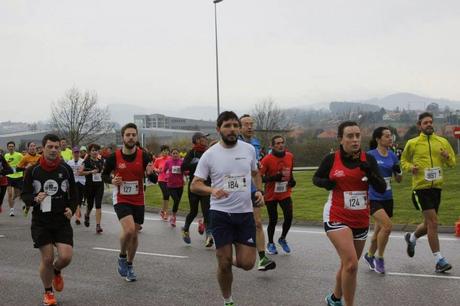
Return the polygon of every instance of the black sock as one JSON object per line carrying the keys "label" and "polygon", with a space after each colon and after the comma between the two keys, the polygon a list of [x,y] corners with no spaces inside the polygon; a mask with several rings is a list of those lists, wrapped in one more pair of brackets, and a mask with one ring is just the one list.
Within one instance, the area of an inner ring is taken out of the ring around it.
{"label": "black sock", "polygon": [[334,302],[340,301],[340,298],[335,297],[334,293],[333,295],[332,293],[331,298]]}
{"label": "black sock", "polygon": [[122,258],[127,258],[127,255],[125,254],[121,254],[120,252],[119,257]]}
{"label": "black sock", "polygon": [[55,275],[59,275],[61,272],[61,271],[54,268],[54,273]]}
{"label": "black sock", "polygon": [[45,292],[53,292],[53,291],[52,287],[48,288],[45,288]]}
{"label": "black sock", "polygon": [[265,256],[265,251],[259,251],[259,255],[260,259],[264,258]]}
{"label": "black sock", "polygon": [[129,266],[132,266],[134,264],[131,262],[127,262],[128,267]]}

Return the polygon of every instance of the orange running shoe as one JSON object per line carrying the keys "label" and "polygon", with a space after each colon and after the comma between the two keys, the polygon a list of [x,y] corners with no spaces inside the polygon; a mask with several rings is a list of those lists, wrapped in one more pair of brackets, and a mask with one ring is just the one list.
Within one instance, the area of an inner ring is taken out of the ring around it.
{"label": "orange running shoe", "polygon": [[49,291],[48,291],[44,293],[43,300],[43,306],[52,306],[57,305],[57,302],[53,292]]}
{"label": "orange running shoe", "polygon": [[205,231],[205,226],[202,219],[200,218],[198,221],[198,231],[200,235],[203,235]]}
{"label": "orange running shoe", "polygon": [[160,212],[160,218],[164,221],[168,221],[168,215],[166,211],[162,210]]}
{"label": "orange running shoe", "polygon": [[55,274],[55,275],[52,282],[53,287],[57,292],[61,292],[63,290],[64,286],[64,281],[62,276],[60,272],[59,274]]}

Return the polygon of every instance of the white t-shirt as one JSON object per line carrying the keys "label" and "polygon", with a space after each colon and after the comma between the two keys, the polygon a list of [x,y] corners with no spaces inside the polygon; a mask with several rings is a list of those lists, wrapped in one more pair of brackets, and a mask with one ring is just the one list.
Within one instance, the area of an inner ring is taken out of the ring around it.
{"label": "white t-shirt", "polygon": [[253,146],[242,141],[238,140],[237,144],[231,148],[225,148],[219,143],[213,146],[204,153],[199,161],[194,175],[202,179],[211,178],[211,187],[223,189],[229,192],[229,196],[218,199],[211,196],[210,209],[230,213],[242,213],[253,212],[253,208],[251,198],[251,187],[252,171],[258,171],[257,166],[256,153]]}
{"label": "white t-shirt", "polygon": [[84,160],[80,158],[77,162],[73,159],[72,159],[66,162],[72,169],[74,174],[76,184],[78,182],[82,184],[83,186],[84,184],[85,186],[86,180],[85,176],[78,176],[77,174],[79,169],[82,165],[84,161]]}

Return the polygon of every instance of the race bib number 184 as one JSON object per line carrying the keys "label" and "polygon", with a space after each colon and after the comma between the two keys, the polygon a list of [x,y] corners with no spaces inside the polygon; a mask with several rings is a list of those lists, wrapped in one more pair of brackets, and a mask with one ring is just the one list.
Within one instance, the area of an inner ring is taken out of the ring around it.
{"label": "race bib number 184", "polygon": [[239,192],[246,191],[247,189],[247,184],[245,176],[225,176],[224,179],[224,187],[223,189],[228,192]]}

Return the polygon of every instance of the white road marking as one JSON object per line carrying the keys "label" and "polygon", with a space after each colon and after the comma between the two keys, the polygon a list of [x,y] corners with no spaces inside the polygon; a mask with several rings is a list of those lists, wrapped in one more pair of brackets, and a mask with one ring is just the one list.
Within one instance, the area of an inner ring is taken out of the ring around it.
{"label": "white road marking", "polygon": [[0,235],[0,238],[5,238],[7,236],[3,235]]}
{"label": "white road marking", "polygon": [[[139,252],[139,251],[135,253],[138,254],[145,255],[162,257],[177,258],[183,259],[190,258],[187,256],[174,255],[166,254],[153,253],[143,252]],[[93,247],[94,250],[108,251],[113,252],[120,252],[120,250],[115,249],[103,248],[97,247]]]}
{"label": "white road marking", "polygon": [[451,279],[460,280],[460,277],[458,276],[446,276],[434,275],[420,274],[404,273],[390,272],[385,273],[389,275],[400,276],[417,277],[424,278],[428,278],[447,279]]}

